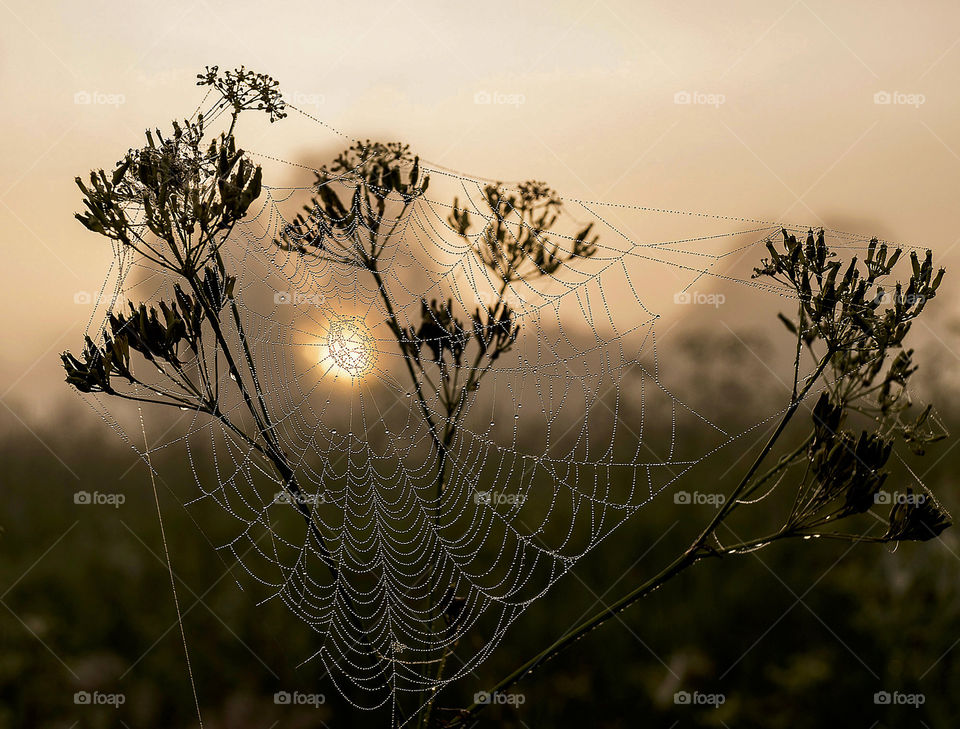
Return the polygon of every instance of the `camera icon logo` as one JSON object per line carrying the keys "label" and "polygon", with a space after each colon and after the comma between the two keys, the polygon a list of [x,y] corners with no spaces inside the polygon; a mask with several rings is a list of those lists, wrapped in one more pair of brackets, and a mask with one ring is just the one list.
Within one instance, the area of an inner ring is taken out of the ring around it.
{"label": "camera icon logo", "polygon": [[290,293],[285,291],[279,291],[274,294],[274,303],[278,305],[287,305],[292,303],[292,298]]}
{"label": "camera icon logo", "polygon": [[474,694],[474,703],[480,705],[485,705],[490,703],[491,699],[490,693],[485,691],[481,691]]}
{"label": "camera icon logo", "polygon": [[74,503],[78,505],[88,505],[92,503],[92,497],[90,492],[84,491],[79,491],[74,494]]}
{"label": "camera icon logo", "polygon": [[291,704],[292,700],[292,696],[289,692],[285,691],[281,691],[274,694],[274,703],[277,705],[287,705]]}
{"label": "camera icon logo", "polygon": [[882,105],[888,105],[892,103],[892,96],[890,92],[884,91],[877,91],[873,96],[873,100],[875,104]]}
{"label": "camera icon logo", "polygon": [[688,105],[692,103],[692,96],[690,92],[686,91],[679,91],[674,94],[674,103],[681,105]]}
{"label": "camera icon logo", "polygon": [[687,691],[679,691],[674,694],[674,703],[678,705],[686,705],[691,704],[692,699],[692,695]]}
{"label": "camera icon logo", "polygon": [[92,103],[92,96],[90,92],[83,90],[76,92],[73,96],[74,103],[80,105],[88,105]]}
{"label": "camera icon logo", "polygon": [[79,691],[74,694],[73,700],[75,704],[80,705],[89,705],[91,702],[91,696],[90,692],[84,691]]}
{"label": "camera icon logo", "polygon": [[874,500],[875,504],[880,505],[887,505],[892,503],[892,498],[890,493],[882,490],[877,492],[874,496]]}
{"label": "camera icon logo", "polygon": [[890,692],[884,691],[879,691],[874,694],[874,703],[878,705],[887,705],[891,704],[892,700],[892,696]]}
{"label": "camera icon logo", "polygon": [[689,291],[685,291],[675,293],[673,299],[675,304],[691,304],[691,295]]}
{"label": "camera icon logo", "polygon": [[474,103],[480,105],[488,105],[492,103],[492,96],[490,92],[485,90],[480,90],[482,91],[477,91],[474,95]]}
{"label": "camera icon logo", "polygon": [[686,491],[679,491],[674,494],[674,504],[682,504],[684,505],[691,504],[691,494]]}
{"label": "camera icon logo", "polygon": [[83,305],[87,305],[91,303],[92,297],[90,293],[86,291],[79,291],[74,294],[73,298],[74,304]]}

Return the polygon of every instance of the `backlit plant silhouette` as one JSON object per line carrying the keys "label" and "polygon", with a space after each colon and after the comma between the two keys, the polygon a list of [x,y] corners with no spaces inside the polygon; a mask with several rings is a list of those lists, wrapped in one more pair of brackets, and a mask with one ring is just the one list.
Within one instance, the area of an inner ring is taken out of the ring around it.
{"label": "backlit plant silhouette", "polygon": [[[699,561],[759,549],[786,539],[819,538],[882,543],[933,538],[949,525],[949,516],[921,484],[902,484],[907,497],[892,505],[882,534],[868,516],[889,477],[894,443],[899,440],[919,455],[941,437],[929,406],[916,413],[906,392],[916,366],[904,343],[912,324],[939,289],[944,271],[935,271],[929,250],[922,258],[873,240],[863,260],[845,259],[830,249],[821,230],[802,240],[784,230],[781,242],[772,242],[754,276],[789,288],[796,310],[779,315],[795,347],[792,391],[773,433],[700,534],[671,564],[571,630],[491,687],[489,694],[506,690],[579,639]],[[78,182],[86,208],[76,218],[127,254],[142,259],[173,279],[172,299],[129,303],[126,311],[110,313],[101,338],[87,338],[81,353],[61,355],[69,384],[84,393],[98,393],[143,404],[193,410],[219,423],[271,467],[308,530],[359,638],[354,660],[382,661],[381,643],[344,586],[343,565],[315,513],[267,400],[243,312],[237,303],[237,276],[221,253],[262,192],[262,172],[237,145],[236,126],[241,113],[259,109],[275,122],[286,115],[275,80],[243,69],[223,73],[213,66],[198,79],[220,96],[211,114],[228,114],[229,129],[211,138],[204,116],[174,124],[172,134],[148,133],[146,145],[127,154],[110,172],[99,171]],[[317,173],[316,193],[299,216],[283,227],[274,243],[280,251],[353,268],[374,283],[412,390],[413,409],[426,426],[431,444],[431,480],[437,505],[443,503],[456,453],[453,448],[470,402],[483,381],[525,333],[507,298],[513,284],[549,275],[597,253],[598,238],[588,224],[567,238],[556,233],[564,202],[543,182],[526,182],[513,192],[493,183],[483,190],[484,210],[471,212],[454,199],[447,223],[495,283],[495,296],[472,310],[422,295],[419,325],[408,325],[398,314],[399,304],[383,275],[382,258],[405,224],[413,203],[426,194],[430,179],[406,144],[370,142],[353,144]],[[398,718],[425,726],[464,726],[489,703],[461,708],[436,707],[455,641],[426,656],[436,682],[409,707],[397,706]],[[717,532],[737,512],[767,508],[766,495],[793,493],[792,507],[772,518],[770,531],[728,544]],[[373,366],[361,332],[347,322],[332,329],[328,345],[337,364],[355,376]],[[467,597],[452,586],[428,592],[428,631],[443,631],[457,623]],[[239,411],[222,407],[229,397],[238,398]],[[902,268],[910,275],[905,284],[892,283]]]}

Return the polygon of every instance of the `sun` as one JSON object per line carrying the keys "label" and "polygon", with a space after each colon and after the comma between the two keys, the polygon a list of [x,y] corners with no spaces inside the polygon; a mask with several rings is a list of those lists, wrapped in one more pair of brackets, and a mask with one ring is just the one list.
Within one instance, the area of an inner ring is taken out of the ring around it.
{"label": "sun", "polygon": [[343,316],[330,320],[326,341],[327,354],[333,367],[352,378],[362,378],[373,369],[375,359],[373,341],[368,329],[359,318]]}

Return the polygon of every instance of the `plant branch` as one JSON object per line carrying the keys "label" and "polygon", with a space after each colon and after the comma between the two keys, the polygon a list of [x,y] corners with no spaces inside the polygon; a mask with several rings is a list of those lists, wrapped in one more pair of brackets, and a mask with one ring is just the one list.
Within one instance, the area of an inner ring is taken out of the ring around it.
{"label": "plant branch", "polygon": [[[737,505],[737,500],[742,494],[761,465],[780,438],[802,402],[829,363],[832,354],[828,351],[800,391],[791,400],[776,429],[739,483],[700,534],[682,554],[661,571],[611,605],[586,619],[570,630],[545,649],[500,681],[489,691],[491,695],[505,690],[570,646],[588,633],[594,630],[705,557],[717,554],[717,550],[703,550],[704,545],[719,525]],[[474,716],[487,705],[474,703],[463,711],[452,726],[458,726],[468,718]],[[721,552],[726,553],[772,541],[771,536],[764,539],[724,548]]]}

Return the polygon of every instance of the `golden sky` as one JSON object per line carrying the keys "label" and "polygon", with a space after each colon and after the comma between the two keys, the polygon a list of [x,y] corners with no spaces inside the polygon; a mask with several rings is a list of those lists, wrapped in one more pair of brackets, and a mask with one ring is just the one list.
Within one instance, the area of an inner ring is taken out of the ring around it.
{"label": "golden sky", "polygon": [[[485,178],[547,180],[565,196],[832,227],[928,246],[947,264],[960,257],[954,214],[960,179],[960,5],[953,2],[828,2],[824,0],[656,3],[615,0],[521,3],[382,2],[366,3],[163,2],[20,2],[0,1],[0,154],[0,247],[0,300],[4,336],[0,351],[0,397],[27,422],[61,394],[58,351],[77,347],[91,313],[90,305],[73,303],[77,292],[97,292],[111,261],[110,247],[72,220],[80,199],[72,179],[94,167],[107,166],[142,139],[142,130],[191,113],[202,95],[193,83],[205,64],[260,69],[277,78],[287,99],[350,136],[400,138],[433,163]],[[256,151],[288,159],[313,158],[338,148],[342,140],[319,125],[259,126],[246,143]]]}

